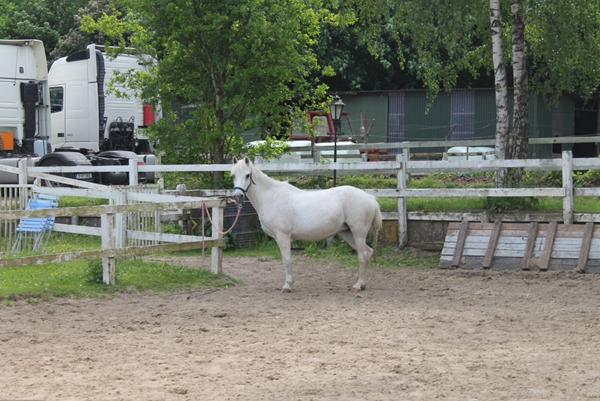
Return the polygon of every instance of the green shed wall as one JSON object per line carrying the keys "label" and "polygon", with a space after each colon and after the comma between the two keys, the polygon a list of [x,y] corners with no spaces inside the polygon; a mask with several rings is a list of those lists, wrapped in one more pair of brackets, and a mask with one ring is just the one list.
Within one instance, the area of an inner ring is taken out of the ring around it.
{"label": "green shed wall", "polygon": [[404,132],[406,141],[441,140],[446,139],[450,134],[450,95],[446,94],[442,94],[437,97],[429,107],[427,97],[425,91],[406,91],[404,95],[405,97],[405,123]]}
{"label": "green shed wall", "polygon": [[[361,112],[364,113],[366,119],[370,124],[372,121],[372,128],[369,137],[369,142],[387,142],[388,122],[388,93],[376,94],[359,95],[345,94],[341,95],[342,99],[345,104],[344,111],[347,113],[355,135],[356,140],[360,138]],[[342,131],[343,136],[350,135],[351,131],[347,121],[343,118]]]}
{"label": "green shed wall", "polygon": [[[345,110],[349,113],[355,132],[359,133],[360,123],[360,111],[364,112],[368,119],[375,119],[369,142],[388,142],[389,113],[397,112],[389,109],[388,97],[402,97],[403,111],[403,138],[408,141],[431,140],[444,140],[450,138],[451,125],[452,97],[449,93],[440,94],[430,105],[425,90],[407,90],[371,93],[344,93],[340,95],[346,104]],[[531,95],[529,107],[529,134],[530,138],[574,135],[574,123],[575,103],[571,97],[564,96],[555,104],[551,104],[539,95]],[[495,138],[495,91],[491,89],[472,89],[475,98],[474,105],[474,139]],[[552,157],[552,145],[531,145],[530,150],[531,157]],[[509,91],[509,110],[512,110],[512,91]],[[562,149],[570,149],[571,145],[565,145]],[[350,131],[344,126],[344,133]]]}

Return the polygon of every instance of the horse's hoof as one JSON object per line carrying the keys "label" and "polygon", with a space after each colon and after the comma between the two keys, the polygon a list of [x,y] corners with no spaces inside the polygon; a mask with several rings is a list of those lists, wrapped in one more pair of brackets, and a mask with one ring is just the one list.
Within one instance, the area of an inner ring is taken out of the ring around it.
{"label": "horse's hoof", "polygon": [[291,288],[289,287],[283,287],[281,290],[282,293],[289,293],[291,292]]}
{"label": "horse's hoof", "polygon": [[353,290],[359,292],[357,291],[362,291],[366,289],[366,285],[364,284],[355,284],[352,288]]}

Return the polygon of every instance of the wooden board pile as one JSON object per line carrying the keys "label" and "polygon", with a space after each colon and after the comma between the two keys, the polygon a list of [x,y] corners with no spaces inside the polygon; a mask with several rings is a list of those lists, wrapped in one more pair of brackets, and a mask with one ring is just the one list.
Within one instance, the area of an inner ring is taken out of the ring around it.
{"label": "wooden board pile", "polygon": [[537,270],[541,271],[564,270],[583,272],[600,272],[600,227],[596,227],[593,223],[579,224],[539,223],[535,222],[529,223],[483,223],[463,221],[449,224],[440,260],[440,268],[472,268],[507,270]]}

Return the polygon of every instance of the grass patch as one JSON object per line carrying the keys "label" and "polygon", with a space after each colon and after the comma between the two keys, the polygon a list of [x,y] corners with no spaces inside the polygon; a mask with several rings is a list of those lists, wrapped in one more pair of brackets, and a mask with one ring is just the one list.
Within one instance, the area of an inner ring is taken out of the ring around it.
{"label": "grass patch", "polygon": [[[392,269],[402,268],[417,269],[428,269],[437,268],[439,261],[439,254],[435,252],[426,252],[411,248],[400,250],[394,246],[387,246],[379,244],[377,251],[377,257],[375,262],[370,264],[370,267]],[[357,256],[351,247],[337,237],[329,248],[325,247],[324,242],[294,242],[293,247],[297,249],[303,249],[302,254],[316,260],[322,260],[333,261],[342,266],[346,266],[354,268],[358,266]],[[280,259],[280,254],[279,249],[274,240],[266,238],[256,247],[249,249],[236,249],[224,251],[229,256],[246,257],[254,257],[274,259]],[[198,254],[197,250],[192,252]]]}
{"label": "grass patch", "polygon": [[[454,212],[483,211],[489,208],[485,198],[466,197],[464,198],[438,198],[410,197],[408,200],[408,211]],[[561,212],[563,207],[562,198],[537,198],[537,202],[530,204],[525,211],[552,212]],[[575,212],[600,213],[600,200],[595,197],[575,197],[574,202],[574,208]],[[382,212],[397,212],[397,202],[395,198],[377,198]],[[507,213],[520,210],[517,206],[506,210]]]}
{"label": "grass patch", "polygon": [[113,286],[106,286],[101,281],[101,261],[77,261],[60,264],[7,268],[0,270],[0,299],[8,300],[28,298],[33,299],[71,296],[76,297],[95,297],[118,293],[132,293],[149,291],[154,292],[162,292],[208,288],[228,287],[237,284],[234,280],[222,275],[215,275],[206,270],[194,269],[170,265],[165,263],[150,262],[139,259],[118,259],[117,264],[117,284]]}
{"label": "grass patch", "polygon": [[[8,253],[4,256],[0,251],[0,256],[7,259],[38,255],[64,253],[80,251],[97,250],[101,248],[101,241],[100,237],[75,234],[61,233],[53,232],[47,242],[37,251],[25,250],[13,256]],[[30,239],[22,249],[26,249],[26,245],[31,249],[31,243]]]}
{"label": "grass patch", "polygon": [[71,196],[61,196],[59,199],[59,207],[70,207],[91,206],[104,205],[108,204],[108,199],[96,198],[83,197]]}
{"label": "grass patch", "polygon": [[[406,269],[426,270],[437,268],[439,261],[439,253],[421,251],[413,248],[408,248],[401,250],[396,247],[379,245],[377,251],[375,262],[369,263],[369,268],[391,269],[408,268]],[[314,259],[332,261],[341,266],[353,268],[358,268],[358,262],[356,254],[350,246],[341,240],[336,238],[329,248],[325,247],[319,243],[308,243],[304,251],[304,254]]]}

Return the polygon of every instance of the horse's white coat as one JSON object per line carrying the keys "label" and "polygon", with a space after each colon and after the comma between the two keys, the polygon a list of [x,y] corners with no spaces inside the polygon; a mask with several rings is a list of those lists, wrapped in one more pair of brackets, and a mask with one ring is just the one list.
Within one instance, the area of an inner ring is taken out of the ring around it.
{"label": "horse's white coat", "polygon": [[292,239],[303,240],[323,240],[337,233],[357,251],[359,263],[358,279],[353,288],[359,290],[365,289],[364,273],[374,251],[366,243],[367,234],[373,229],[375,241],[382,224],[382,218],[378,203],[374,197],[352,186],[341,186],[325,190],[313,191],[301,190],[288,183],[272,179],[255,167],[250,159],[246,158],[235,163],[232,172],[234,179],[234,195],[240,197],[246,195],[256,210],[264,231],[276,240],[281,252],[285,274],[285,282],[282,291],[289,291],[293,282],[291,259],[291,243]]}

